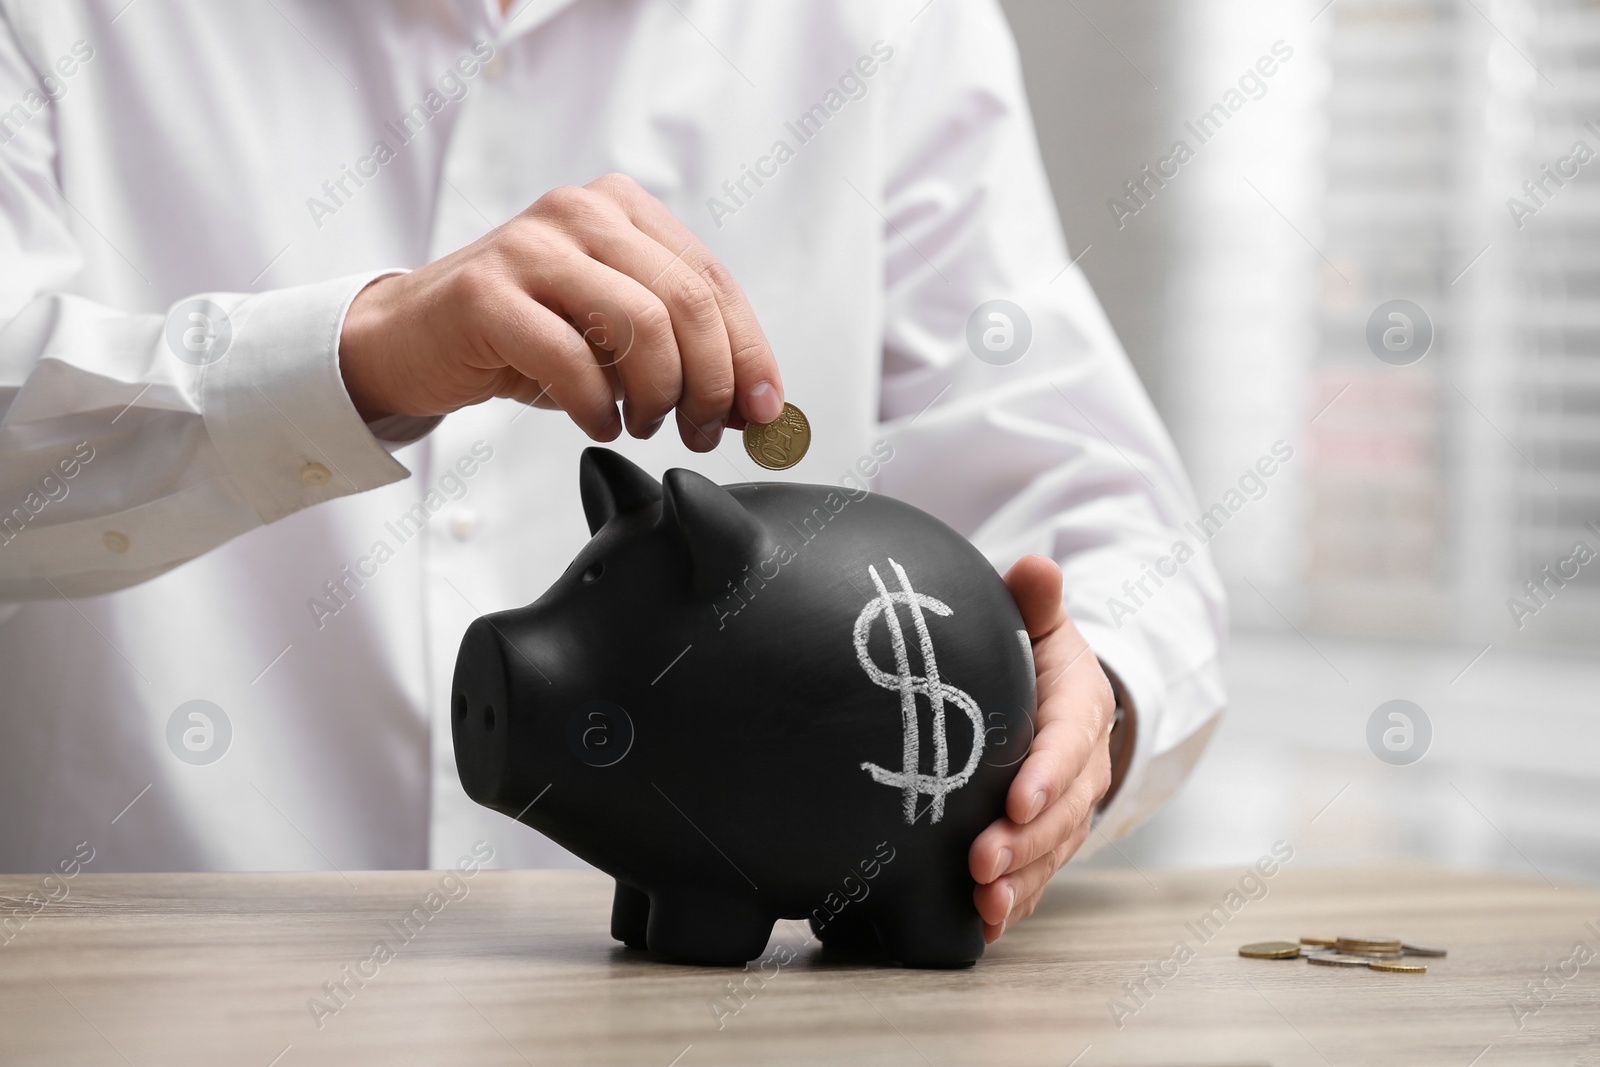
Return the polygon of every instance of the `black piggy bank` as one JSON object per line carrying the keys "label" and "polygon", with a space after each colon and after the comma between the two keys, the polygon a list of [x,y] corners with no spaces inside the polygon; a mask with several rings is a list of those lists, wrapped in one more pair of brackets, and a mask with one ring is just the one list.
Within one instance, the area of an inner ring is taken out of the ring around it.
{"label": "black piggy bank", "polygon": [[808,918],[826,947],[875,948],[907,966],[971,965],[985,949],[966,855],[975,836],[1002,812],[1006,791],[1032,739],[1035,687],[1031,646],[1015,603],[987,559],[953,529],[907,504],[857,488],[780,483],[717,485],[687,469],[668,470],[661,484],[613,451],[590,447],[580,463],[581,495],[592,538],[557,582],[532,605],[477,618],[464,634],[453,679],[453,739],[460,780],[473,800],[531,825],[617,880],[610,929],[616,939],[678,961],[734,965],[762,955],[778,918]]}

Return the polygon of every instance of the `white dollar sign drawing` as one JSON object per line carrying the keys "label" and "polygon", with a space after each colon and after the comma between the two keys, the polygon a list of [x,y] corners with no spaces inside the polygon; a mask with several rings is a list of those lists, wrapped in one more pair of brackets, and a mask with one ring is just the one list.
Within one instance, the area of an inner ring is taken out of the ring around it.
{"label": "white dollar sign drawing", "polygon": [[[946,795],[968,782],[981,758],[986,734],[980,707],[969,694],[940,680],[931,638],[923,613],[924,609],[941,616],[951,616],[953,610],[938,599],[914,592],[905,570],[891,557],[888,561],[899,581],[902,591],[890,593],[874,565],[868,571],[880,595],[863,606],[854,624],[854,645],[861,667],[876,685],[900,693],[903,730],[903,764],[898,772],[868,761],[860,764],[877,782],[902,789],[905,822],[915,823],[918,795],[930,795],[931,822],[937,823],[943,815]],[[961,772],[948,774],[948,742],[945,730],[945,701],[956,704],[972,722],[973,736],[971,751]],[[893,674],[878,668],[868,653],[870,627],[881,614],[886,619],[897,670]],[[916,698],[921,693],[930,703],[935,748],[931,775],[919,773],[921,750]],[[896,608],[896,604],[907,604],[918,637],[925,675],[911,674],[907,646]]]}

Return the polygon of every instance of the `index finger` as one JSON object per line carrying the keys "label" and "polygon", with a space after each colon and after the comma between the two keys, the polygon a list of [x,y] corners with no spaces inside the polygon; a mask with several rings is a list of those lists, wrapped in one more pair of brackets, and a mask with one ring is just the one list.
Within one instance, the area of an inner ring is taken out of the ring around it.
{"label": "index finger", "polygon": [[783,410],[783,388],[776,358],[745,293],[724,264],[667,207],[628,177],[609,174],[591,184],[612,196],[638,229],[675,253],[686,265],[706,279],[715,294],[730,343],[735,384],[734,395],[735,410],[728,412],[727,427],[741,430],[746,420],[760,424],[771,423]]}
{"label": "index finger", "polygon": [[1104,742],[1109,725],[1102,725],[1102,714],[1096,714],[1091,685],[1074,685],[1053,695],[1040,706],[1034,744],[1007,792],[1006,809],[1008,816],[1018,824],[1027,825],[1065,795]]}

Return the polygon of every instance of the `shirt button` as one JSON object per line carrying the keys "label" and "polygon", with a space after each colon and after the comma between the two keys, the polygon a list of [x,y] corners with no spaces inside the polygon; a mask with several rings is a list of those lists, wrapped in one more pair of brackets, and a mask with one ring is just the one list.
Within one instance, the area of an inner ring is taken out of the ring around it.
{"label": "shirt button", "polygon": [[128,551],[130,544],[128,536],[121,532],[113,530],[104,532],[102,540],[105,546],[111,552],[120,554]]}
{"label": "shirt button", "polygon": [[464,508],[453,512],[450,521],[450,530],[453,536],[459,541],[468,541],[477,533],[479,525],[479,517],[476,511]]}
{"label": "shirt button", "polygon": [[317,462],[310,462],[303,467],[300,473],[301,480],[306,486],[315,488],[327,485],[331,480],[331,473],[325,465]]}

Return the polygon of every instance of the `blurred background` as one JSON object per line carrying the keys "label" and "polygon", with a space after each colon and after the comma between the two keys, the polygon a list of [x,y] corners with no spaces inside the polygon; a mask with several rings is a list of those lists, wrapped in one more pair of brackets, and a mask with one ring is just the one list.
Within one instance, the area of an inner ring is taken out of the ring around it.
{"label": "blurred background", "polygon": [[1572,0],[1003,0],[1018,37],[1039,132],[1067,235],[1186,460],[1202,509],[1214,504],[1280,439],[1295,456],[1210,542],[1231,599],[1230,708],[1210,751],[1175,800],[1140,832],[1088,861],[1108,865],[1250,863],[1281,837],[1308,863],[1419,860],[1561,881],[1600,882],[1600,230],[1600,1]]}

